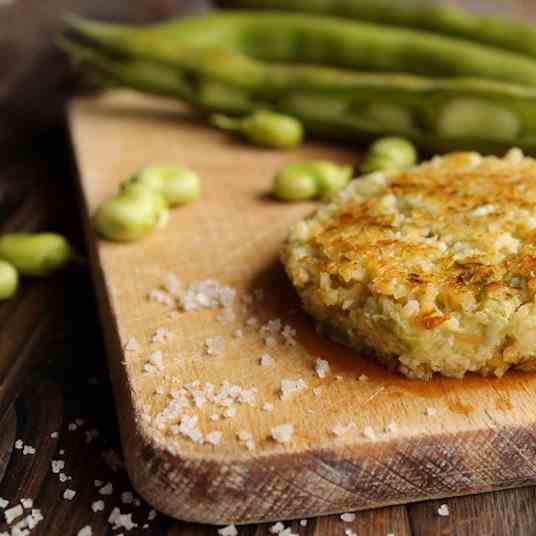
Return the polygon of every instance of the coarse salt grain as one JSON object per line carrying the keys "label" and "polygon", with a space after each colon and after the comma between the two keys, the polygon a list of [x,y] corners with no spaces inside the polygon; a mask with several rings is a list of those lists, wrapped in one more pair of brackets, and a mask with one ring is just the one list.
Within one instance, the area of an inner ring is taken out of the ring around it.
{"label": "coarse salt grain", "polygon": [[99,487],[103,485],[104,483],[103,481],[99,480],[94,480],[94,485],[95,487]]}
{"label": "coarse salt grain", "polygon": [[219,529],[218,528],[218,532],[219,536],[238,536],[238,531],[234,525],[230,525],[223,528]]}
{"label": "coarse salt grain", "polygon": [[120,528],[123,528],[129,531],[139,526],[132,519],[132,513],[128,514],[121,514],[119,507],[114,507],[108,519],[108,523],[112,525],[113,530],[116,530]]}
{"label": "coarse salt grain", "polygon": [[113,486],[111,482],[108,482],[108,483],[101,488],[100,487],[99,494],[104,496],[111,495],[113,492]]}
{"label": "coarse salt grain", "polygon": [[263,411],[270,412],[272,412],[274,408],[273,404],[269,403],[265,403],[262,407]]}
{"label": "coarse salt grain", "polygon": [[15,443],[15,449],[19,450],[23,449],[24,444],[22,440],[21,439],[17,439]]}
{"label": "coarse salt grain", "polygon": [[370,426],[366,426],[363,431],[363,435],[367,438],[372,440],[376,438],[376,435],[373,428]]}
{"label": "coarse salt grain", "polygon": [[125,346],[125,351],[131,351],[133,352],[138,350],[140,346],[137,340],[133,337],[129,337]]}
{"label": "coarse salt grain", "polygon": [[315,397],[319,397],[321,394],[321,388],[314,388],[313,391],[313,393]]}
{"label": "coarse salt grain", "polygon": [[369,379],[367,375],[363,374],[359,376],[358,379],[361,382],[367,382]]}
{"label": "coarse salt grain", "polygon": [[267,353],[264,354],[260,356],[260,365],[264,367],[269,367],[273,365],[274,361],[271,355]]}
{"label": "coarse salt grain", "polygon": [[346,536],[357,536],[357,531],[356,533],[353,529],[347,528],[346,528],[344,533],[345,535]]}
{"label": "coarse salt grain", "polygon": [[171,338],[171,334],[166,328],[160,327],[155,331],[151,338],[151,342],[156,344],[158,343],[162,343],[166,342]]}
{"label": "coarse salt grain", "polygon": [[54,439],[59,437],[59,433],[57,432],[52,432],[50,435],[50,437]]}
{"label": "coarse salt grain", "polygon": [[302,519],[300,522],[300,526],[305,527],[307,526],[308,522],[308,520],[306,519]]}
{"label": "coarse salt grain", "polygon": [[288,398],[292,394],[297,393],[307,388],[307,385],[304,380],[300,378],[301,379],[293,380],[289,379],[285,379],[281,381],[280,394],[281,399],[284,400]]}
{"label": "coarse salt grain", "polygon": [[385,429],[386,433],[395,433],[398,431],[398,427],[396,423],[394,422],[392,422],[388,424]]}
{"label": "coarse salt grain", "polygon": [[92,526],[87,525],[80,529],[77,536],[91,536],[93,535],[93,531],[91,527]]}
{"label": "coarse salt grain", "polygon": [[213,336],[215,337],[210,337],[206,339],[205,343],[206,349],[207,354],[213,356],[221,355],[225,350],[225,340],[223,336]]}
{"label": "coarse salt grain", "polygon": [[4,509],[9,505],[9,501],[0,497],[0,508]]}
{"label": "coarse salt grain", "polygon": [[289,443],[291,440],[294,433],[294,426],[291,424],[286,423],[286,424],[279,425],[271,429],[271,435],[274,440],[279,443]]}
{"label": "coarse salt grain", "polygon": [[205,438],[206,441],[211,444],[216,446],[220,444],[223,436],[223,433],[220,431],[215,431],[208,433]]}
{"label": "coarse salt grain", "polygon": [[233,407],[229,407],[223,412],[223,416],[226,418],[231,418],[235,416],[236,414],[236,409]]}
{"label": "coarse salt grain", "polygon": [[241,441],[246,441],[251,440],[253,436],[252,435],[250,432],[244,431],[239,431],[237,434],[238,439]]}
{"label": "coarse salt grain", "polygon": [[55,474],[59,474],[61,471],[65,466],[65,462],[62,460],[52,460],[51,463],[52,472]]}
{"label": "coarse salt grain", "polygon": [[230,309],[233,305],[236,294],[236,290],[230,287],[224,285],[214,280],[205,280],[203,281],[194,281],[187,286],[179,297],[178,301],[181,308],[185,311],[190,311],[198,309],[213,309],[221,307],[225,309]]}
{"label": "coarse salt grain", "polygon": [[36,453],[36,449],[34,447],[27,445],[26,444],[23,448],[23,455],[32,455]]}
{"label": "coarse salt grain", "polygon": [[22,505],[19,504],[15,506],[6,510],[5,509],[4,516],[7,523],[7,524],[11,524],[12,522],[23,514],[23,509]]}
{"label": "coarse salt grain", "polygon": [[436,415],[437,414],[437,410],[436,409],[432,407],[428,407],[427,409],[426,407],[425,414],[426,416],[430,416],[431,417]]}
{"label": "coarse salt grain", "polygon": [[152,289],[148,295],[148,300],[154,302],[169,306],[171,306],[174,304],[174,300],[172,296],[168,293],[159,289]]}
{"label": "coarse salt grain", "polygon": [[153,509],[151,509],[148,514],[148,520],[150,521],[154,520],[157,516],[157,511]]}
{"label": "coarse salt grain", "polygon": [[162,351],[157,351],[152,353],[149,357],[149,361],[157,370],[161,371],[164,367],[163,359],[163,355]]}
{"label": "coarse salt grain", "polygon": [[356,514],[352,513],[344,513],[340,516],[342,521],[350,523],[356,520]]}
{"label": "coarse salt grain", "polygon": [[330,366],[328,361],[320,358],[317,358],[315,364],[315,371],[318,377],[322,379],[329,375],[330,371]]}
{"label": "coarse salt grain", "polygon": [[91,506],[93,512],[97,513],[95,512],[103,511],[105,507],[105,504],[103,500],[96,500],[98,501],[94,501]]}
{"label": "coarse salt grain", "polygon": [[76,491],[68,488],[68,489],[65,490],[63,494],[63,498],[70,501],[75,497],[76,493]]}
{"label": "coarse salt grain", "polygon": [[269,532],[272,534],[280,534],[285,528],[283,523],[281,522],[277,522],[269,528]]}
{"label": "coarse salt grain", "polygon": [[71,422],[73,423],[69,423],[68,428],[69,431],[76,431],[78,427],[76,424],[77,423]]}
{"label": "coarse salt grain", "polygon": [[165,290],[171,294],[177,294],[180,288],[180,281],[175,273],[169,273],[165,276],[163,285]]}
{"label": "coarse salt grain", "polygon": [[33,499],[29,498],[22,498],[20,502],[25,509],[31,509],[33,506]]}
{"label": "coarse salt grain", "polygon": [[438,515],[442,517],[446,517],[450,514],[448,505],[446,504],[441,504],[437,511]]}
{"label": "coarse salt grain", "polygon": [[355,423],[351,422],[350,422],[345,425],[340,424],[335,426],[332,431],[334,435],[339,437],[344,435],[356,429],[356,427]]}
{"label": "coarse salt grain", "polygon": [[131,504],[133,501],[134,500],[134,496],[132,492],[128,491],[121,493],[121,500],[123,504]]}

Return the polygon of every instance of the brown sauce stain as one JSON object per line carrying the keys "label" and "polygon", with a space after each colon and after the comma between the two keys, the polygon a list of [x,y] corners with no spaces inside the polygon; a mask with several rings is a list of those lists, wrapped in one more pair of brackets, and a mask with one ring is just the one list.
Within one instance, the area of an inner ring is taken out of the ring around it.
{"label": "brown sauce stain", "polygon": [[[252,288],[265,287],[266,300],[259,308],[260,315],[269,319],[279,317],[296,329],[298,343],[312,356],[317,356],[329,360],[333,374],[356,379],[362,374],[367,375],[369,383],[384,387],[381,397],[395,399],[406,397],[414,397],[430,399],[455,399],[471,393],[489,394],[494,391],[501,401],[497,400],[497,409],[504,411],[510,410],[512,406],[509,400],[511,393],[536,388],[536,372],[508,371],[502,378],[490,377],[483,377],[479,374],[469,373],[462,379],[448,378],[437,375],[427,381],[407,378],[395,371],[389,371],[371,356],[356,351],[332,341],[328,336],[317,333],[313,319],[303,311],[298,295],[288,279],[279,260],[274,259],[274,263],[264,273],[259,275]],[[449,402],[449,409],[458,414],[467,415],[475,409],[460,402]]]}
{"label": "brown sauce stain", "polygon": [[454,413],[459,415],[466,416],[470,415],[475,409],[469,404],[465,404],[458,400],[450,400],[447,405],[450,411]]}

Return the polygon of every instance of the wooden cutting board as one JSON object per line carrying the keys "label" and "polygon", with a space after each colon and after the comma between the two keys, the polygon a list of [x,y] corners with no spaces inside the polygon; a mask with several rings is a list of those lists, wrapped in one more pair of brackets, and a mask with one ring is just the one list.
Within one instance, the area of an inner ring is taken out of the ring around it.
{"label": "wooden cutting board", "polygon": [[[436,378],[429,382],[410,380],[384,370],[365,355],[358,355],[319,336],[304,313],[277,257],[290,224],[314,210],[314,203],[286,204],[273,201],[268,194],[273,173],[285,163],[311,157],[355,163],[357,152],[314,143],[289,153],[252,148],[213,130],[190,122],[178,104],[118,91],[99,98],[77,100],[70,109],[70,121],[80,175],[88,240],[102,321],[108,339],[108,356],[128,473],[136,490],[160,511],[181,519],[215,524],[283,520],[512,487],[536,483],[536,375],[514,372],[501,379],[470,376],[463,380]],[[135,244],[118,244],[98,241],[88,220],[98,203],[116,191],[120,182],[147,164],[174,162],[192,167],[203,178],[204,194],[200,202],[173,210],[168,226]],[[218,319],[222,310],[180,311],[171,292],[152,294],[166,304],[147,298],[175,273],[185,287],[199,280],[213,279],[236,290],[233,321]],[[225,381],[235,385],[234,404],[223,406],[203,401],[203,394],[187,395],[188,405],[172,412],[171,400],[183,397],[181,387],[197,381],[201,392],[209,381],[218,393]],[[267,347],[258,327],[276,319],[296,330],[296,345],[288,345],[276,334],[276,345]],[[196,442],[176,431],[183,415],[199,417],[193,429],[207,439],[222,431],[221,443]],[[303,380],[308,387],[282,400],[279,391],[282,379]],[[287,445],[272,439],[272,427],[292,423],[295,432]],[[222,337],[224,353],[212,356],[206,353],[207,338]],[[320,379],[313,369],[317,356],[330,361],[331,373]],[[151,342],[153,335],[161,327],[172,335],[167,341]],[[146,366],[155,351],[162,351],[162,366]],[[259,357],[268,352],[275,362],[270,367],[260,366]],[[347,433],[336,435],[334,429],[354,423]],[[247,449],[247,433],[251,434],[254,450]],[[248,299],[260,289],[265,299]]]}

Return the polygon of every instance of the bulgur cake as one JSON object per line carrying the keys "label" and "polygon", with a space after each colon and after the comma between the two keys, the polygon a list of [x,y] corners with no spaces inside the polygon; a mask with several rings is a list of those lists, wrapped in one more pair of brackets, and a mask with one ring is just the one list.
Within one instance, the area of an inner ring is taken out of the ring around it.
{"label": "bulgur cake", "polygon": [[439,157],[404,172],[386,174],[376,173],[355,180],[329,204],[323,206],[310,218],[295,224],[283,249],[282,256],[287,272],[302,299],[305,309],[316,318],[331,336],[360,351],[371,350],[378,359],[409,377],[427,379],[435,372],[452,377],[462,377],[468,371],[501,376],[511,367],[536,369],[536,160],[525,157],[518,149],[512,149],[504,158],[461,152]]}

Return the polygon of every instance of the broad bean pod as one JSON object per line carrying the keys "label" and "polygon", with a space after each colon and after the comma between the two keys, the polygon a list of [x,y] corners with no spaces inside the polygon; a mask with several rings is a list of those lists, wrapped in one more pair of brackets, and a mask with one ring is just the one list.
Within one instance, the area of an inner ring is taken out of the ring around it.
{"label": "broad bean pod", "polygon": [[426,0],[219,0],[219,4],[225,7],[236,8],[276,10],[320,14],[428,31],[481,43],[536,57],[536,26],[532,23],[502,15],[475,13],[453,6],[435,4]]}
{"label": "broad bean pod", "polygon": [[[116,53],[135,57],[158,60],[165,57],[195,68],[196,50],[201,48],[211,51],[212,68],[218,69],[218,50],[222,49],[238,51],[247,56],[263,61],[314,64],[378,72],[403,72],[435,77],[472,77],[505,81],[536,86],[536,62],[524,55],[459,39],[412,30],[387,27],[378,24],[357,22],[333,17],[297,13],[269,12],[261,16],[256,12],[226,12],[193,16],[146,27],[138,27],[90,22],[71,17],[68,21],[68,28],[73,33],[98,42],[100,46]],[[243,68],[235,75],[242,77],[254,76],[254,72]]]}
{"label": "broad bean pod", "polygon": [[485,80],[463,79],[429,79],[410,75],[370,74],[324,67],[269,63],[253,59],[233,50],[176,47],[147,54],[132,51],[128,54],[95,37],[93,30],[81,40],[71,38],[64,44],[75,58],[121,85],[160,95],[171,96],[190,103],[204,113],[221,113],[245,115],[260,109],[269,109],[296,117],[302,122],[308,132],[318,137],[355,143],[389,135],[401,136],[431,150],[474,149],[488,151],[516,145],[528,151],[536,149],[536,90],[519,85]]}

